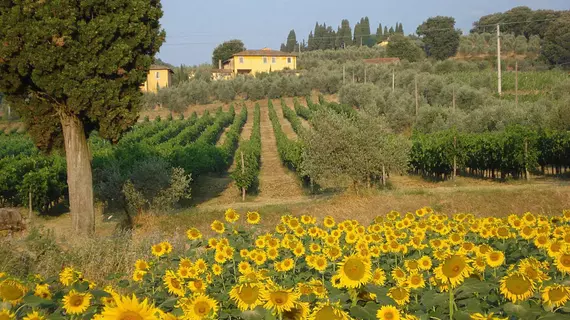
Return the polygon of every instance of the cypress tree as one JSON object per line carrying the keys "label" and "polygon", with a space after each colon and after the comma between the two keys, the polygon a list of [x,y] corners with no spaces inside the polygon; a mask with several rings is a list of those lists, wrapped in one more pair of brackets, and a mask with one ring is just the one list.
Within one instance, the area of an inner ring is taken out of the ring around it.
{"label": "cypress tree", "polygon": [[353,44],[352,37],[352,30],[350,26],[350,22],[346,19],[345,19],[341,21],[341,25],[339,33],[340,40],[339,47],[348,46],[352,45]]}
{"label": "cypress tree", "polygon": [[355,27],[354,28],[354,33],[353,44],[357,46],[360,46],[361,42],[360,37],[361,39],[361,28],[362,18],[361,21],[356,23]]}
{"label": "cypress tree", "polygon": [[297,46],[296,34],[294,30],[291,30],[289,33],[285,47],[285,52],[292,52],[294,51],[296,46]]}
{"label": "cypress tree", "polygon": [[390,27],[389,31],[389,35],[393,35],[395,32],[394,27]]}
{"label": "cypress tree", "polygon": [[384,40],[388,39],[389,35],[390,35],[387,26],[384,26],[383,38]]}
{"label": "cypress tree", "polygon": [[307,50],[310,51],[316,50],[315,49],[315,45],[314,40],[313,31],[310,31],[308,38],[307,46]]}
{"label": "cypress tree", "polygon": [[383,33],[382,24],[380,23],[377,29],[376,34],[376,42],[379,43],[383,41]]}

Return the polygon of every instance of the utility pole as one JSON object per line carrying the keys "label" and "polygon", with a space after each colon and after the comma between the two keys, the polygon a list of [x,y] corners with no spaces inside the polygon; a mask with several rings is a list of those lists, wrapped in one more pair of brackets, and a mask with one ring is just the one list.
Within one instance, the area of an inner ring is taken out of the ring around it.
{"label": "utility pole", "polygon": [[367,68],[365,65],[364,74],[364,83],[368,82],[367,81]]}
{"label": "utility pole", "polygon": [[515,104],[517,108],[518,106],[518,61],[516,61],[515,64]]}
{"label": "utility pole", "polygon": [[500,97],[502,94],[502,85],[501,66],[501,50],[500,31],[500,26],[501,25],[497,24],[497,58],[498,78],[498,93]]}
{"label": "utility pole", "polygon": [[453,178],[454,182],[456,180],[457,172],[457,138],[458,137],[454,136],[453,144],[454,148],[453,166]]}
{"label": "utility pole", "polygon": [[396,87],[396,74],[393,68],[392,70],[392,92],[394,92],[394,90]]}

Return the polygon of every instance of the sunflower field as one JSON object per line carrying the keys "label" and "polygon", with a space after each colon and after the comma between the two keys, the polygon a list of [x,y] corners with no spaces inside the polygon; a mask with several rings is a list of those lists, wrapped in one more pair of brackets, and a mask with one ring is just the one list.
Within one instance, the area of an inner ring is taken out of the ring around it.
{"label": "sunflower field", "polygon": [[437,213],[426,207],[411,213],[390,212],[365,226],[354,220],[337,221],[328,215],[321,222],[312,216],[283,215],[272,233],[260,226],[261,216],[258,212],[239,213],[229,208],[222,219],[213,221],[210,230],[187,229],[188,241],[184,248],[174,248],[167,240],[154,244],[149,250],[149,258],[137,260],[130,275],[111,274],[108,278],[110,285],[97,285],[72,266],[63,266],[60,274],[45,278],[38,275],[21,280],[0,272],[0,319],[40,320],[45,319],[213,319],[386,319],[570,319],[570,209],[558,216],[550,217],[528,213],[500,218],[489,217],[481,218],[461,213],[450,216]]}

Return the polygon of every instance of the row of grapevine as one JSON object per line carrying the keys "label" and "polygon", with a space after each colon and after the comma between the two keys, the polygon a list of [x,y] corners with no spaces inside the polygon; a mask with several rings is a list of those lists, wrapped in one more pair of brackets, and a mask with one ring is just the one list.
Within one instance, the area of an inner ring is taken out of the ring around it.
{"label": "row of grapevine", "polygon": [[413,143],[410,156],[410,162],[411,170],[418,174],[439,179],[449,178],[452,174],[455,162],[459,171],[472,175],[491,178],[522,177],[529,171],[534,171],[540,166],[543,170],[549,167],[556,168],[557,174],[570,167],[570,132],[538,131],[518,126],[514,126],[500,132],[476,133],[459,133],[452,130],[442,131],[431,134],[415,134],[412,139]]}
{"label": "row of grapevine", "polygon": [[191,116],[186,120],[179,120],[171,122],[166,128],[149,137],[144,139],[146,144],[155,145],[163,143],[173,138],[179,134],[183,130],[188,127],[193,125],[197,120],[198,116],[194,111]]}
{"label": "row of grapevine", "polygon": [[300,104],[298,99],[295,96],[294,101],[294,105],[295,113],[299,116],[308,121],[312,113],[312,111],[308,108]]}
{"label": "row of grapevine", "polygon": [[269,117],[272,124],[277,144],[277,148],[281,159],[284,164],[289,167],[297,171],[301,168],[302,156],[302,142],[298,140],[293,140],[289,139],[283,131],[276,112],[273,105],[271,100],[269,100],[268,105]]}
{"label": "row of grapevine", "polygon": [[[261,161],[261,140],[260,117],[260,107],[259,103],[256,103],[254,111],[254,119],[252,131],[249,140],[240,142],[240,145],[235,154],[235,168],[232,173],[231,176],[240,190],[251,190],[256,188],[258,184],[258,178]],[[242,154],[243,156],[243,167],[242,164]]]}
{"label": "row of grapevine", "polygon": [[14,133],[14,134],[0,134],[0,159],[7,157],[21,155],[32,155],[38,153],[32,140],[27,135]]}
{"label": "row of grapevine", "polygon": [[294,131],[299,135],[304,130],[302,124],[295,111],[294,111],[288,107],[284,99],[281,99],[281,104],[283,116],[285,118],[289,121]]}

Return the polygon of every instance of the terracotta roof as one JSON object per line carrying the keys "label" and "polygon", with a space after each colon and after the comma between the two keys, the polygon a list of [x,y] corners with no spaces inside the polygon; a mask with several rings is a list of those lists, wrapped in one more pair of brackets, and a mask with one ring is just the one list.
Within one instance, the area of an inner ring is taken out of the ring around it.
{"label": "terracotta roof", "polygon": [[246,50],[235,54],[232,56],[297,56],[297,53],[291,53],[274,50],[264,49],[262,50]]}
{"label": "terracotta roof", "polygon": [[149,70],[168,70],[172,72],[174,71],[170,68],[170,67],[162,65],[158,65],[152,64],[154,65],[151,65]]}
{"label": "terracotta roof", "polygon": [[399,58],[374,58],[372,59],[364,59],[364,61],[365,63],[374,64],[395,63],[401,62]]}

